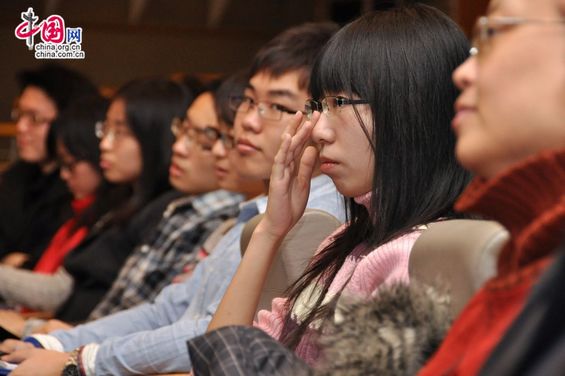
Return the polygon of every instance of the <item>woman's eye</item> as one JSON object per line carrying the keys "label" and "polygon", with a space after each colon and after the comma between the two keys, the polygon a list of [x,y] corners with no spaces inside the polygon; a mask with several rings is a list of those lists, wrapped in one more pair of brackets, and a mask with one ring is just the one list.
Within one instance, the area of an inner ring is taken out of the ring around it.
{"label": "woman's eye", "polygon": [[347,99],[345,98],[341,98],[337,97],[335,101],[335,104],[337,108],[341,108],[345,106],[347,103]]}
{"label": "woman's eye", "polygon": [[490,38],[496,35],[498,31],[495,27],[491,26],[486,29],[486,34],[488,38]]}

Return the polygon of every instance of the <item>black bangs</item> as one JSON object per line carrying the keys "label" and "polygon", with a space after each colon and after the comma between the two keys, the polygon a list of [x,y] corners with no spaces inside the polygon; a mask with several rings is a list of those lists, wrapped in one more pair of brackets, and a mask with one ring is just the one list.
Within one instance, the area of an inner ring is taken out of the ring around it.
{"label": "black bangs", "polygon": [[357,41],[353,40],[350,35],[351,24],[346,26],[334,35],[326,45],[313,67],[311,79],[310,90],[313,99],[318,100],[325,96],[330,94],[345,93],[349,95],[353,93],[352,84],[354,81],[355,72],[353,59],[356,59],[354,45]]}

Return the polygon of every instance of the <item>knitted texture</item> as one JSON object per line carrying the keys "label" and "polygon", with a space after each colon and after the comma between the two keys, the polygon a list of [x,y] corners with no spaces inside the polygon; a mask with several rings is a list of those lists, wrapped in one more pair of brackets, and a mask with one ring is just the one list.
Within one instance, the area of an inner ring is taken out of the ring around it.
{"label": "knitted texture", "polygon": [[509,230],[511,238],[499,255],[497,276],[488,281],[471,300],[454,324],[439,350],[419,375],[475,375],[520,311],[533,285],[551,260],[552,252],[560,242],[565,228],[565,150],[540,154],[514,166],[509,170],[490,180],[476,179],[463,194],[457,204],[458,209],[481,214],[498,221]]}

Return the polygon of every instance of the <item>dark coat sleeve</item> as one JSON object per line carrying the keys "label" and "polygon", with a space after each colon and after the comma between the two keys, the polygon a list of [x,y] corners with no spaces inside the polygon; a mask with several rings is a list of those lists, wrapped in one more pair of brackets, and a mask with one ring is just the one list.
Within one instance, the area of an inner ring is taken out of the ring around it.
{"label": "dark coat sleeve", "polygon": [[70,204],[72,198],[65,184],[59,177],[58,169],[47,175],[42,174],[38,167],[34,165],[18,162],[3,174],[0,185],[0,257],[12,252],[23,252],[30,255],[30,260],[25,267],[32,268],[41,255],[60,226],[72,216],[72,210]]}
{"label": "dark coat sleeve", "polygon": [[167,192],[153,201],[133,216],[126,225],[119,226],[115,225],[99,233],[91,234],[76,248],[66,256],[63,266],[73,276],[74,282],[73,293],[56,313],[56,317],[61,320],[71,322],[77,322],[85,320],[88,315],[109,289],[129,255],[137,244],[141,242],[148,233],[157,225],[170,201],[179,196],[177,192]]}

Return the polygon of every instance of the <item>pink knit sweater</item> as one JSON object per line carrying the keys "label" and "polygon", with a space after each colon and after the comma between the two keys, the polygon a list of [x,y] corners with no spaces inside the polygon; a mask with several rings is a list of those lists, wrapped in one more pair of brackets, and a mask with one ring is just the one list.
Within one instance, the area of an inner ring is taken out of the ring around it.
{"label": "pink knit sweater", "polygon": [[[342,294],[338,300],[335,319],[340,320],[340,304],[345,297],[357,300],[368,300],[376,295],[380,287],[396,282],[409,283],[408,267],[410,251],[422,231],[416,230],[370,251],[365,244],[358,245],[346,259],[342,267],[331,284],[324,302],[328,301],[343,289]],[[254,324],[276,339],[280,339],[286,315],[285,305],[287,298],[275,298],[272,303],[271,311],[262,310],[258,314],[258,320]],[[296,354],[312,366],[317,360],[319,353],[315,340],[319,323],[314,322],[306,332],[296,349]],[[294,307],[291,315],[294,322],[299,324],[309,308],[308,303],[315,300],[316,286],[311,286],[311,289],[302,293]],[[337,230],[321,244],[316,252],[320,251],[329,243],[333,237],[344,229],[346,224]],[[359,204],[367,204],[367,195],[355,199]]]}

